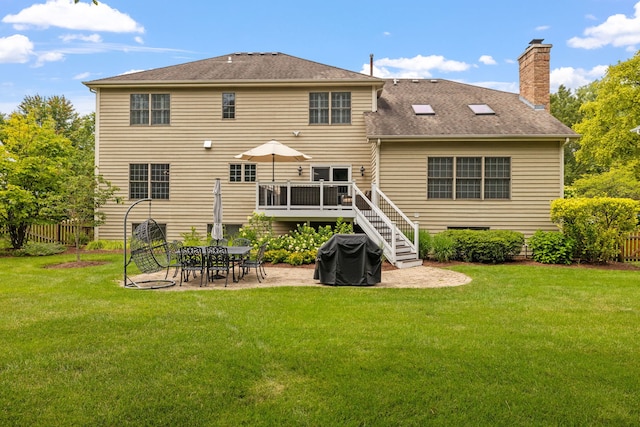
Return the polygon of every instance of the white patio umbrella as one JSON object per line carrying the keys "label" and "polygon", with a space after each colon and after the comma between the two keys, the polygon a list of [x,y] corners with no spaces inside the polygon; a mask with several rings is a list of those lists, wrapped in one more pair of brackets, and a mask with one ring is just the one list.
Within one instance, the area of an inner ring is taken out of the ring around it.
{"label": "white patio umbrella", "polygon": [[235,158],[251,161],[260,162],[272,162],[272,181],[275,182],[275,162],[296,162],[310,160],[312,157],[302,153],[275,140],[271,140],[266,143],[235,156]]}
{"label": "white patio umbrella", "polygon": [[216,178],[216,179],[213,191],[214,196],[213,213],[213,227],[211,233],[211,237],[215,240],[219,240],[223,239],[222,214],[221,184],[220,178]]}

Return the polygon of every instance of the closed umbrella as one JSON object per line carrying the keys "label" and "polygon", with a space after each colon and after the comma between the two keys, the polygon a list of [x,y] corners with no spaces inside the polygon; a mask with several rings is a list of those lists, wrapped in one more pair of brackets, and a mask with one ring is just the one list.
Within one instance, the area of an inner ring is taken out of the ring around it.
{"label": "closed umbrella", "polygon": [[234,158],[258,162],[272,162],[272,181],[275,182],[275,162],[296,162],[310,160],[312,157],[302,153],[275,140],[272,140],[259,146],[235,156]]}
{"label": "closed umbrella", "polygon": [[216,177],[216,179],[213,191],[214,196],[213,215],[213,226],[211,234],[212,239],[218,241],[223,239],[222,214],[221,184],[220,179]]}

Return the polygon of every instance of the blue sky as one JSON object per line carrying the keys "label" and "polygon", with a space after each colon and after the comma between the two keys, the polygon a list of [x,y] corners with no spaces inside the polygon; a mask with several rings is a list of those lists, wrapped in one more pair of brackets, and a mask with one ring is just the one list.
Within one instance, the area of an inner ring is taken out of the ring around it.
{"label": "blue sky", "polygon": [[313,2],[238,0],[223,2],[204,0],[171,1],[167,0],[104,0],[97,7],[86,0],[74,5],[72,0],[0,0],[0,113],[10,113],[28,95],[65,95],[82,115],[94,110],[94,97],[81,82],[237,52],[280,52],[354,71],[369,72],[369,55],[374,54],[375,75],[382,77],[438,77],[513,92],[519,91],[517,59],[533,38],[540,38],[552,45],[551,58],[552,92],[560,85],[577,88],[601,77],[608,66],[631,58],[640,48],[640,0],[538,0],[534,2],[515,0],[408,0],[382,1],[327,0]]}

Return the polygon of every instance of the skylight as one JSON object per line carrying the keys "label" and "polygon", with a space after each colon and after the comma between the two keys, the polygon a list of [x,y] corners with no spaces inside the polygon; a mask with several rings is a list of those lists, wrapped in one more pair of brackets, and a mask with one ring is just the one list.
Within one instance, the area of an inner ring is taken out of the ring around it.
{"label": "skylight", "polygon": [[415,104],[417,105],[412,105],[413,110],[416,115],[435,115],[435,112],[431,105],[427,104]]}
{"label": "skylight", "polygon": [[476,115],[495,115],[495,112],[486,104],[470,104],[469,107]]}

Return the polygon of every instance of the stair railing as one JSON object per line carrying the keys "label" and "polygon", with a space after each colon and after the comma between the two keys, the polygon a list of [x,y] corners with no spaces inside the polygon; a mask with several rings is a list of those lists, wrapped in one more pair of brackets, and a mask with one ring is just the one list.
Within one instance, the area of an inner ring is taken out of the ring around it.
{"label": "stair railing", "polygon": [[408,245],[418,254],[419,250],[419,224],[410,220],[377,186],[375,183],[372,183],[371,189],[372,193],[372,201],[393,223],[398,224],[398,228]]}
{"label": "stair railing", "polygon": [[[369,237],[375,236],[376,240],[381,243],[384,254],[387,259],[390,263],[395,264],[396,260],[396,236],[398,233],[398,227],[358,188],[354,182],[352,185],[352,207],[355,214],[355,221]],[[370,221],[375,219],[376,226]],[[364,211],[368,211],[370,215],[365,215]],[[385,236],[389,236],[388,240]]]}

